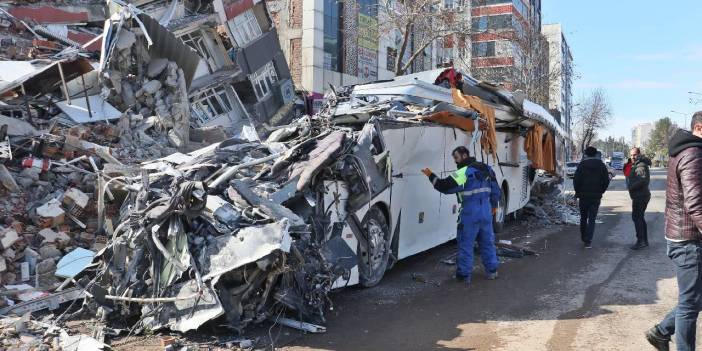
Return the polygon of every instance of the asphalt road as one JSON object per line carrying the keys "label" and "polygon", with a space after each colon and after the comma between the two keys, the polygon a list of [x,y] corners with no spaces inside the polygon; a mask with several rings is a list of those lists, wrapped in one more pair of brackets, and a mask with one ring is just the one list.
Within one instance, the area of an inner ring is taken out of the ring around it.
{"label": "asphalt road", "polygon": [[[677,291],[672,265],[666,255],[663,234],[663,221],[665,174],[663,170],[653,170],[652,181],[653,197],[646,217],[649,225],[650,247],[642,251],[633,251],[628,248],[636,240],[630,216],[630,201],[621,176],[616,177],[603,200],[592,250],[585,250],[580,242],[578,228],[574,226],[553,226],[541,228],[516,225],[500,238],[527,245],[539,252],[539,256],[508,260],[500,267],[500,279],[488,282],[477,263],[472,286],[467,287],[450,279],[454,268],[440,262],[455,250],[455,244],[448,244],[400,262],[386,276],[379,286],[370,289],[350,288],[334,294],[335,309],[328,314],[327,333],[302,335],[289,329],[271,329],[270,337],[281,350],[636,350],[651,350],[643,337],[643,332],[656,323],[675,304]],[[423,279],[413,279],[412,274],[419,274]]]}

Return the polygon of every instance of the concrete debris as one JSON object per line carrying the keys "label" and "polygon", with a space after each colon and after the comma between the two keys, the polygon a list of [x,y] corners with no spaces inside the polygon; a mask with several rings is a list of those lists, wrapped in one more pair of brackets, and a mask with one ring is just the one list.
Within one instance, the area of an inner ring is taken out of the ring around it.
{"label": "concrete debris", "polygon": [[542,225],[579,225],[579,213],[577,200],[572,193],[561,193],[557,183],[560,180],[551,178],[545,180],[537,178],[535,185],[532,189],[531,197],[529,203],[523,208],[523,212],[526,216],[526,220],[535,224]]}

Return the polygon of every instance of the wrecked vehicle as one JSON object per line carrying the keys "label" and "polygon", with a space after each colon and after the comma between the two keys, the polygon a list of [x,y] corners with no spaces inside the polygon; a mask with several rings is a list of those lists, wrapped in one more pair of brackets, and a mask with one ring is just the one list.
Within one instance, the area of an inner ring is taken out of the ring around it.
{"label": "wrecked vehicle", "polygon": [[[106,321],[133,321],[139,329],[189,331],[216,319],[236,330],[293,311],[292,316],[311,323],[323,323],[325,311],[332,305],[328,295],[332,289],[357,284],[368,287],[376,285],[395,261],[454,239],[457,199],[436,193],[418,170],[427,166],[444,175],[454,170],[450,154],[455,147],[466,144],[475,156],[494,166],[504,192],[496,222],[527,204],[535,164],[555,172],[557,139],[565,134],[546,111],[524,99],[519,104],[513,95],[467,77],[459,83],[450,69],[396,78],[392,81],[344,88],[328,94],[328,106],[317,115],[304,118],[274,131],[265,142],[231,139],[188,154],[177,153],[110,176],[124,185],[111,190],[125,192],[126,198],[118,214],[98,219],[120,224],[108,233],[112,240],[96,255],[97,275],[85,274],[76,283],[89,292],[91,305]],[[112,180],[101,187],[97,199],[104,199]],[[462,86],[461,90],[444,88],[445,84]]]}

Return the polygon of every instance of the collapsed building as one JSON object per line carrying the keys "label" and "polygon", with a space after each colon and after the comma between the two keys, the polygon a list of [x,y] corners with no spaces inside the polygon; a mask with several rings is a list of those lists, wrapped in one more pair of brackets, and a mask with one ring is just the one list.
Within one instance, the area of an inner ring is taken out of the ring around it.
{"label": "collapsed building", "polygon": [[[154,31],[153,35],[162,34],[146,44],[149,50],[138,52],[142,60],[150,61],[148,53],[154,49],[162,56],[181,55],[179,63],[188,75],[187,94],[190,104],[191,124],[195,127],[221,127],[227,135],[238,135],[243,131],[249,135],[255,135],[256,129],[265,132],[267,126],[288,123],[295,114],[295,92],[287,65],[277,39],[277,33],[268,14],[265,2],[254,3],[222,0],[186,2],[182,1],[146,0],[124,2],[119,0],[110,1],[107,6],[104,1],[52,1],[33,4],[22,1],[12,2],[0,6],[0,17],[5,25],[0,30],[0,41],[5,48],[0,54],[7,60],[20,60],[85,57],[96,59],[106,54],[103,38],[103,22],[112,16],[118,16],[124,6],[137,15],[148,16],[162,28],[151,27]],[[18,78],[17,71],[6,66],[0,79],[10,82]],[[196,55],[184,50],[170,51],[184,42]],[[44,41],[52,45],[38,45]],[[155,44],[157,49],[150,48]]]}

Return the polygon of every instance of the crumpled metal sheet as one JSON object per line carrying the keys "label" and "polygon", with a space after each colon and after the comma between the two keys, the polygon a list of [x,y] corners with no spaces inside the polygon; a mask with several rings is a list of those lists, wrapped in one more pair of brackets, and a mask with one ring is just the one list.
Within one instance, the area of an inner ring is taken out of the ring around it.
{"label": "crumpled metal sheet", "polygon": [[241,229],[234,235],[224,235],[216,238],[212,244],[208,246],[205,252],[205,259],[202,263],[203,280],[209,280],[243,266],[248,263],[252,263],[277,250],[289,253],[292,240],[288,231],[289,223],[286,218],[278,222],[261,226],[248,227]]}
{"label": "crumpled metal sheet", "polygon": [[[198,294],[199,289],[196,280],[190,280],[183,283],[174,285],[170,287],[166,296],[173,297],[180,297],[184,299],[171,303],[166,303],[159,306],[158,314],[154,317],[147,317],[144,321],[144,325],[151,329],[156,330],[166,328],[176,331],[185,332],[196,329],[205,323],[218,317],[224,314],[224,310],[222,305],[214,291],[208,286],[204,286],[200,296],[197,298],[188,298],[194,295]],[[146,315],[151,309],[146,305],[142,312]]]}

